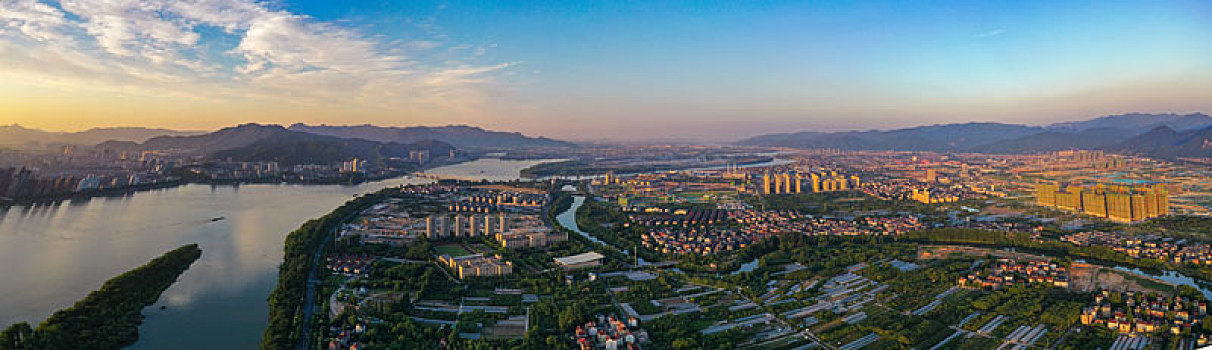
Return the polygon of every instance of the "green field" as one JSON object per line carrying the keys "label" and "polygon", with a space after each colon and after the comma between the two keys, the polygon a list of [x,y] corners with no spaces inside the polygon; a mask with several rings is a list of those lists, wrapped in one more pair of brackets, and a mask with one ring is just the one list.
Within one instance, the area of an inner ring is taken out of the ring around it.
{"label": "green field", "polygon": [[445,255],[450,255],[456,257],[464,256],[468,255],[472,255],[473,253],[464,248],[460,245],[441,245],[433,247],[438,256]]}

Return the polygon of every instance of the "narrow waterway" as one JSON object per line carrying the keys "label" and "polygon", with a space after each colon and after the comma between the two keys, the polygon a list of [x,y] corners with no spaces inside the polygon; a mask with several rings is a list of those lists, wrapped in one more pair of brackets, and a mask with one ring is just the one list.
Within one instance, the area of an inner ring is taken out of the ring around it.
{"label": "narrow waterway", "polygon": [[[576,218],[576,211],[585,203],[586,196],[573,196],[573,204],[566,210],[557,215],[556,219],[558,224],[565,228],[578,234],[592,242],[606,246],[627,254],[631,253],[629,250],[621,249],[601,240],[590,234],[581,230],[578,225]],[[639,257],[638,262],[640,266],[649,265],[649,262]]]}
{"label": "narrow waterway", "polygon": [[1189,286],[1198,290],[1207,298],[1212,300],[1212,292],[1202,285],[1195,279],[1175,271],[1167,270],[1160,275],[1148,273],[1136,268],[1129,268],[1116,265],[1115,270],[1123,271],[1149,277],[1178,286]]}

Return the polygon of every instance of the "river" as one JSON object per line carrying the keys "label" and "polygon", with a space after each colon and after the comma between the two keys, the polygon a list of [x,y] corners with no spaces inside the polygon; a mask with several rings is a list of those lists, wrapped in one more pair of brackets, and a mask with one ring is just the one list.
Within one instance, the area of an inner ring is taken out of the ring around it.
{"label": "river", "polygon": [[[255,349],[267,322],[267,297],[275,285],[285,236],[304,222],[327,213],[355,195],[399,185],[425,183],[432,179],[405,177],[350,186],[326,185],[253,184],[237,186],[188,185],[111,197],[71,200],[57,203],[0,208],[0,320],[3,326],[25,320],[35,326],[56,310],[72,305],[106,280],[142,264],[171,249],[190,243],[198,243],[203,251],[202,257],[144,313],[147,317],[133,349]],[[472,177],[500,180],[518,179],[520,170],[542,161],[482,160],[428,170],[426,174],[433,177]]]}
{"label": "river", "polygon": [[507,160],[495,158],[482,158],[475,161],[447,166],[426,171],[423,175],[435,177],[474,181],[484,180],[491,181],[508,181],[520,179],[520,171],[535,165],[546,163],[565,161],[566,159],[517,160]]}
{"label": "river", "polygon": [[[578,195],[573,197],[573,204],[566,210],[556,215],[556,220],[559,225],[583,237],[592,242],[612,248],[621,252],[626,255],[631,253],[629,250],[616,247],[595,237],[588,233],[581,230],[580,229],[576,219],[576,212],[584,203],[587,197]],[[642,258],[637,258],[639,266],[645,266],[650,263]]]}

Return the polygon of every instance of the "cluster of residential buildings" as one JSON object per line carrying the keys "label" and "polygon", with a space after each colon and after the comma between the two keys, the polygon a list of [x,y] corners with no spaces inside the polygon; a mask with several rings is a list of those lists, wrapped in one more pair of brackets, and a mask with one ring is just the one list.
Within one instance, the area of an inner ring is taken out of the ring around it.
{"label": "cluster of residential buildings", "polygon": [[871,235],[877,236],[898,235],[923,229],[924,227],[917,217],[911,216],[901,217],[865,217],[852,220],[819,218],[789,222],[787,228],[795,232],[801,232],[808,235],[817,236],[840,235],[844,236]]}
{"label": "cluster of residential buildings", "polygon": [[540,248],[569,240],[566,232],[552,230],[541,217],[541,209],[548,200],[546,193],[541,191],[501,186],[482,186],[470,188],[472,192],[461,197],[448,206],[450,212],[431,215],[424,219],[424,230],[427,237],[432,240],[469,237],[492,237],[505,248]]}
{"label": "cluster of residential buildings", "polygon": [[960,183],[924,182],[902,178],[889,178],[885,179],[876,179],[868,182],[862,189],[864,193],[873,197],[885,200],[910,200],[927,204],[950,203],[963,200],[986,198],[990,192],[999,196],[1005,196],[1002,192],[986,190],[980,187],[974,187]]}
{"label": "cluster of residential buildings", "polygon": [[1068,269],[1064,266],[1053,262],[1041,260],[1034,260],[1022,261],[1002,258],[997,260],[995,264],[986,271],[976,271],[959,278],[958,284],[963,287],[976,288],[991,288],[996,289],[1017,284],[1040,283],[1065,288],[1069,288],[1069,276]]}
{"label": "cluster of residential buildings", "polygon": [[450,211],[492,212],[505,211],[516,211],[539,208],[546,204],[548,197],[546,193],[536,190],[504,186],[480,186],[471,188],[477,191],[463,197],[451,206]]}
{"label": "cluster of residential buildings", "polygon": [[[443,240],[451,238],[480,237],[493,237],[508,247],[542,247],[567,240],[567,234],[550,229],[538,214],[545,200],[545,195],[528,194],[524,195],[494,194],[490,197],[485,195],[485,189],[435,184],[408,186],[404,191],[423,195],[438,201],[448,202],[455,196],[454,203],[488,202],[488,199],[478,200],[467,198],[492,198],[493,206],[475,207],[485,209],[492,208],[492,212],[460,211],[429,214],[421,213],[415,216],[407,210],[399,199],[391,199],[365,210],[349,223],[342,226],[341,236],[358,236],[363,243],[384,243],[398,246],[425,237],[431,240]],[[473,207],[451,204],[442,206],[458,210],[469,209]]]}
{"label": "cluster of residential buildings", "polygon": [[761,237],[747,234],[740,229],[728,227],[657,227],[641,235],[641,243],[644,247],[666,254],[695,254],[704,255],[736,250],[758,241]]}
{"label": "cluster of residential buildings", "polygon": [[601,193],[604,198],[616,202],[625,209],[638,210],[646,210],[658,204],[685,203],[711,203],[738,202],[735,197],[746,189],[745,176],[734,178],[718,171],[682,171],[616,176],[610,173],[603,178],[592,181],[593,188]]}
{"label": "cluster of residential buildings", "polygon": [[1134,222],[1167,214],[1169,206],[1168,190],[1162,185],[1142,186],[1100,183],[1092,187],[1069,184],[1058,184],[1042,183],[1035,186],[1037,203],[1043,206],[1095,216],[1118,222]]}
{"label": "cluster of residential buildings", "polygon": [[761,194],[783,194],[814,193],[844,191],[860,188],[863,184],[858,176],[840,174],[835,171],[778,171],[764,173],[759,181]]}
{"label": "cluster of residential buildings", "polygon": [[740,225],[739,230],[748,234],[756,236],[762,236],[785,233],[800,233],[813,236],[836,235],[850,236],[859,235],[897,235],[922,229],[923,225],[916,216],[897,216],[893,217],[873,216],[854,218],[812,217],[805,216],[793,211],[766,211],[744,210],[735,212],[734,217]]}
{"label": "cluster of residential buildings", "polygon": [[504,248],[543,248],[547,246],[568,240],[568,234],[563,231],[552,230],[538,215],[519,215],[513,218],[505,217],[501,219],[504,223],[495,238]]}
{"label": "cluster of residential buildings", "polygon": [[489,256],[481,254],[474,254],[472,255],[461,256],[441,255],[438,260],[452,270],[460,279],[464,279],[476,277],[483,277],[502,276],[512,274],[513,270],[513,263],[504,260],[498,255]]}
{"label": "cluster of residential buildings", "polygon": [[424,221],[425,234],[429,239],[434,240],[449,238],[472,237],[492,237],[497,232],[505,232],[508,228],[510,219],[507,213],[487,214],[461,214],[457,213],[452,215],[442,214],[437,214],[426,217]]}
{"label": "cluster of residential buildings", "polygon": [[372,265],[376,259],[372,256],[368,255],[332,255],[327,257],[327,268],[334,273],[349,276],[363,275],[368,273]]}
{"label": "cluster of residential buildings", "polygon": [[1136,258],[1149,258],[1174,263],[1180,263],[1202,265],[1212,265],[1212,245],[1205,243],[1176,240],[1153,236],[1141,236],[1120,232],[1087,231],[1064,235],[1060,240],[1083,246],[1105,246]]}
{"label": "cluster of residential buildings", "polygon": [[604,316],[599,314],[596,318],[596,322],[592,320],[576,327],[573,334],[579,350],[640,350],[642,343],[646,343],[648,338],[646,331],[640,329],[638,320],[634,317],[630,317],[625,321],[612,315]]}
{"label": "cluster of residential buildings", "polygon": [[224,160],[186,164],[182,165],[199,178],[207,179],[212,182],[280,182],[303,183],[326,183],[355,177],[372,178],[382,178],[397,174],[401,174],[416,167],[412,161],[392,158],[384,160],[381,164],[370,164],[365,160],[354,158],[330,163],[284,165],[274,161],[260,161],[252,162]]}
{"label": "cluster of residential buildings", "polygon": [[419,218],[412,217],[410,213],[401,206],[401,202],[395,198],[382,203],[377,204],[365,210],[348,223],[343,225],[339,233],[341,237],[357,237],[363,243],[371,243],[386,244],[398,246],[420,239],[425,231],[425,221]]}
{"label": "cluster of residential buildings", "polygon": [[708,225],[722,224],[729,220],[731,211],[719,209],[667,209],[655,207],[651,207],[639,212],[629,214],[628,218],[631,223],[647,226],[685,226]]}
{"label": "cluster of residential buildings", "polygon": [[[1094,305],[1084,308],[1080,316],[1080,322],[1085,325],[1104,326],[1111,330],[1124,334],[1148,334],[1165,331],[1175,335],[1189,334],[1192,329],[1204,321],[1207,316],[1207,303],[1180,296],[1167,297],[1163,296],[1147,296],[1141,293],[1129,292],[1119,292],[1103,290],[1095,296]],[[1208,339],[1201,335],[1197,343],[1202,346],[1208,343]]]}
{"label": "cluster of residential buildings", "polygon": [[493,237],[506,248],[544,247],[567,240],[567,234],[553,230],[543,220],[540,215],[548,200],[548,195],[540,190],[500,185],[465,187],[457,199],[448,205],[449,212],[436,214],[425,218],[424,225],[425,234],[432,240],[465,237]]}
{"label": "cluster of residential buildings", "polygon": [[913,189],[909,198],[915,201],[926,204],[949,203],[958,201],[960,196],[958,196],[938,191],[932,191],[929,189]]}
{"label": "cluster of residential buildings", "polygon": [[366,329],[365,321],[356,324],[350,329],[345,329],[335,326],[330,327],[330,333],[335,335],[327,344],[327,350],[362,350],[367,349],[360,340]]}
{"label": "cluster of residential buildings", "polygon": [[31,199],[61,196],[105,190],[119,190],[133,187],[176,182],[180,179],[153,172],[138,171],[116,175],[98,175],[92,174],[76,175],[68,174],[43,176],[36,168],[16,167],[0,168],[0,198],[23,199]]}
{"label": "cluster of residential buildings", "polygon": [[641,244],[645,247],[666,254],[710,254],[741,249],[766,237],[786,233],[796,233],[814,236],[897,235],[920,230],[924,227],[917,217],[911,216],[885,217],[865,217],[854,219],[822,218],[809,218],[792,211],[775,211],[735,210],[730,213],[731,220],[725,221],[726,225],[692,226],[657,226],[648,228],[647,232],[641,234]]}
{"label": "cluster of residential buildings", "polygon": [[63,146],[55,151],[41,151],[25,150],[20,151],[0,150],[0,200],[34,200],[93,194],[104,192],[143,189],[156,186],[166,186],[189,182],[222,183],[254,182],[328,183],[348,180],[352,177],[363,179],[380,178],[404,173],[429,160],[424,154],[417,154],[421,159],[387,159],[370,167],[365,160],[353,159],[323,164],[286,165],[271,161],[248,162],[229,159],[212,159],[171,151],[153,151],[131,152],[98,147]]}

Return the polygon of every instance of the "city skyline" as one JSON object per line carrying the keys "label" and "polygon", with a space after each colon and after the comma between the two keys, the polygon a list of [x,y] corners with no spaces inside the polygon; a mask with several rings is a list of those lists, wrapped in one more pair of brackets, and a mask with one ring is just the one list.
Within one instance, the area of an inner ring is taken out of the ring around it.
{"label": "city skyline", "polygon": [[1202,58],[1212,52],[1209,4],[1192,1],[1138,2],[1099,4],[1041,2],[975,6],[956,2],[857,4],[767,2],[745,5],[608,3],[511,4],[447,2],[337,4],[310,2],[187,1],[158,3],[19,0],[0,3],[0,104],[0,123],[50,130],[75,131],[94,127],[137,126],[206,131],[242,123],[414,126],[465,124],[572,140],[731,139],[772,132],[885,129],[941,123],[983,121],[1038,125],[1132,112],[1181,114],[1212,111],[1212,62]]}

